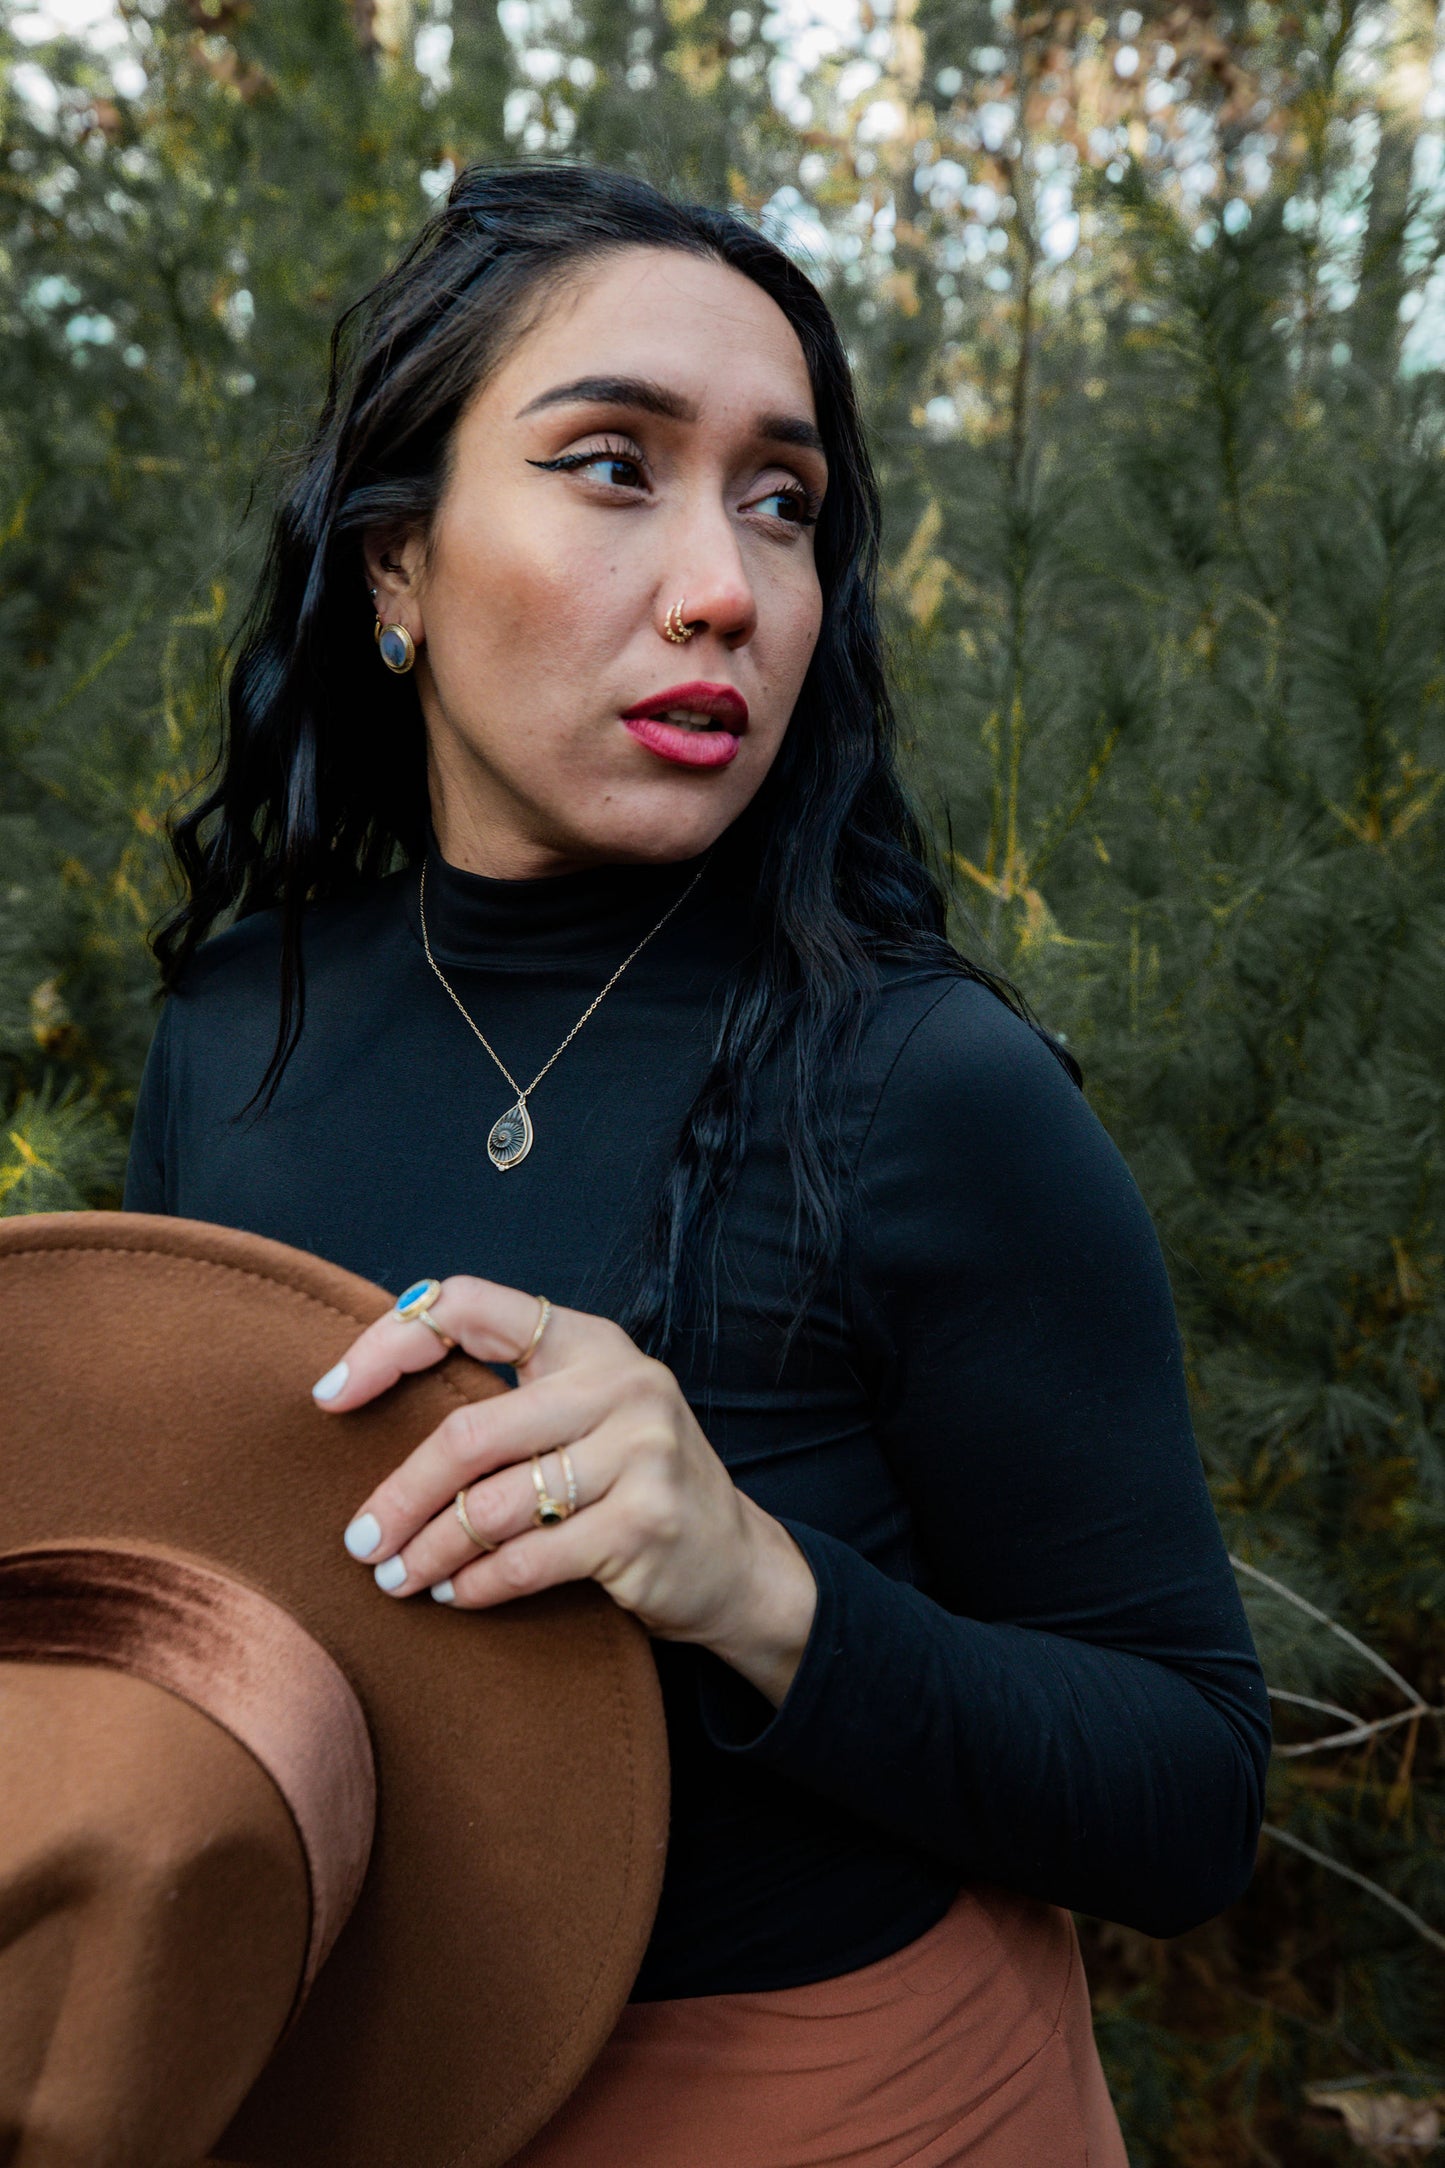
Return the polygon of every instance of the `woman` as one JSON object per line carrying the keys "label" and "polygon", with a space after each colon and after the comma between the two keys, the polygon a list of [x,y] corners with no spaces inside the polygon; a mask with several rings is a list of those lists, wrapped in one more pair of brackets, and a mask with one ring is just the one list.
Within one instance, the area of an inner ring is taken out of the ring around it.
{"label": "woman", "polygon": [[786,257],[740,222],[602,172],[540,167],[465,173],[406,259],[345,322],[323,419],[281,512],[264,586],[230,686],[230,739],[212,795],[177,831],[189,897],[158,943],[171,992],[141,1094],[127,1202],[272,1234],[408,1292],[315,1388],[343,1416],[456,1342],[484,1361],[517,1364],[519,1389],[444,1426],[358,1507],[344,1540],[386,1596],[477,1608],[588,1576],[651,1630],[667,1702],[676,1799],[663,1902],[632,2006],[587,2084],[525,2156],[530,2168],[1119,2163],[1123,2149],[1098,2069],[1068,1906],[1171,1935],[1228,1905],[1249,1879],[1268,1747],[1267,1704],[1191,1438],[1175,1323],[1156,1241],[1130,1179],[1056,1052],[988,978],[956,955],[898,783],[873,598],[878,510],[844,356],[824,302]]}

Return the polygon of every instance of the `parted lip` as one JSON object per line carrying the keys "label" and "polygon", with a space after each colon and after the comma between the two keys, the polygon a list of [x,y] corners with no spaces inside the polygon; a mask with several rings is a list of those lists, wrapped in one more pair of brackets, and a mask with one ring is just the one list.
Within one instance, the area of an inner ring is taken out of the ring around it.
{"label": "parted lip", "polygon": [[739,735],[747,728],[748,703],[737,690],[729,686],[701,681],[690,681],[646,698],[622,713],[625,721],[661,718],[670,711],[681,710],[709,716]]}

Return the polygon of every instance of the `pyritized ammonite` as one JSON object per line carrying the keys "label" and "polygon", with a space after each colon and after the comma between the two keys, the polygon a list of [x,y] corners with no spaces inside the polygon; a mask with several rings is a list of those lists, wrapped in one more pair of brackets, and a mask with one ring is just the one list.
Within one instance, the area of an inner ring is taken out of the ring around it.
{"label": "pyritized ammonite", "polygon": [[487,1150],[493,1165],[501,1171],[506,1171],[519,1164],[530,1152],[534,1138],[533,1126],[524,1100],[520,1100],[498,1118],[488,1135]]}

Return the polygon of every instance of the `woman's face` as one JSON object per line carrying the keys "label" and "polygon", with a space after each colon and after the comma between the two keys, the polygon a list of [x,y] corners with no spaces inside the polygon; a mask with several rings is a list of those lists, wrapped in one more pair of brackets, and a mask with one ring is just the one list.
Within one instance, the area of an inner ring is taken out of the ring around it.
{"label": "woman's face", "polygon": [[[427,730],[433,815],[444,856],[468,869],[514,879],[612,860],[668,862],[703,852],[751,801],[777,755],[817,640],[822,610],[812,528],[828,476],[804,354],[782,310],[746,277],[712,260],[641,246],[601,259],[558,292],[460,416],[450,474],[430,538],[366,554],[381,618],[407,627],[417,645],[416,679]],[[669,611],[678,604],[693,637],[676,645],[664,635]]]}

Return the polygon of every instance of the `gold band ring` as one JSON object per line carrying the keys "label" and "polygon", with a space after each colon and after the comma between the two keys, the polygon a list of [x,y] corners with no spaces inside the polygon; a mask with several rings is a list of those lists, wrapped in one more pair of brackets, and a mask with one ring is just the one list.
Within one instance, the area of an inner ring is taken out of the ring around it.
{"label": "gold band ring", "polygon": [[512,1358],[512,1367],[518,1371],[529,1362],[541,1341],[551,1316],[553,1306],[546,1297],[540,1296],[536,1298],[540,1305],[538,1320],[528,1343],[520,1353]]}
{"label": "gold band ring", "polygon": [[484,1539],[473,1527],[466,1510],[466,1486],[457,1492],[454,1504],[454,1512],[469,1541],[483,1554],[491,1552],[497,1547]]}
{"label": "gold band ring", "polygon": [[454,1349],[458,1343],[446,1333],[427,1311],[421,1311],[410,1321],[419,1323],[428,1328],[439,1340],[446,1349]]}
{"label": "gold band ring", "polygon": [[541,1467],[540,1456],[533,1455],[530,1462],[532,1479],[537,1499],[533,1520],[537,1527],[549,1527],[557,1525],[567,1518],[574,1509],[569,1500],[556,1498],[549,1491]]}

